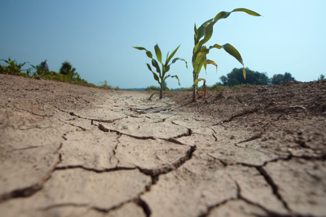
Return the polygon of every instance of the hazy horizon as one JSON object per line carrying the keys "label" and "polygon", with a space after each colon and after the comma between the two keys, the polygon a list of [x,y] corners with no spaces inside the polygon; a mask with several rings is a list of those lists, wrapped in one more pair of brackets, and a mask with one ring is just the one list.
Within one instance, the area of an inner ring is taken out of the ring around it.
{"label": "hazy horizon", "polygon": [[[217,24],[214,29],[214,34],[208,45],[216,43],[223,44],[229,42],[239,49],[245,62],[245,66],[255,71],[264,72],[270,77],[274,74],[289,72],[299,81],[307,81],[316,80],[320,74],[326,74],[326,63],[323,59],[326,51],[326,31],[323,23],[326,19],[326,14],[322,11],[326,5],[324,0],[299,1],[291,0],[285,1],[277,0],[266,2],[255,0],[238,1],[224,0],[213,2],[207,1],[184,0],[174,1],[170,0],[162,1],[139,0],[103,1],[99,0],[89,1],[83,0],[57,1],[43,0],[18,1],[1,0],[0,17],[0,23],[2,28],[0,46],[0,59],[11,57],[20,62],[29,62],[33,64],[38,64],[46,58],[51,70],[58,70],[62,62],[68,60],[77,70],[81,77],[95,84],[107,80],[110,85],[125,88],[141,88],[156,84],[145,64],[148,60],[145,54],[131,48],[135,46],[143,46],[151,50],[157,42],[163,51],[163,56],[181,43],[181,47],[176,56],[184,58],[188,61],[189,68],[187,70],[181,62],[171,66],[171,74],[178,74],[181,80],[181,87],[189,87],[192,83],[192,76],[191,59],[193,44],[193,23],[199,25],[222,10],[228,11],[240,7],[245,7],[259,12],[263,17],[253,17],[242,14],[235,14]],[[214,67],[209,67],[206,74],[203,70],[201,75],[207,79],[209,85],[219,82],[220,77],[229,73],[232,69],[242,67],[239,63],[223,51],[212,51],[208,56],[217,62],[219,66],[217,73]],[[178,87],[175,80],[167,80],[168,86],[174,88]]]}

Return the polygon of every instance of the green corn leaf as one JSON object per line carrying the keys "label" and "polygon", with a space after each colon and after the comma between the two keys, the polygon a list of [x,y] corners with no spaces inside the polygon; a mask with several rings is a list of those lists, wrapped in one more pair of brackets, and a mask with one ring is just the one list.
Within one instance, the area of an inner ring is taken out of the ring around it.
{"label": "green corn leaf", "polygon": [[168,52],[166,56],[166,61],[168,59],[169,55],[170,52]]}
{"label": "green corn leaf", "polygon": [[213,28],[215,23],[213,22],[211,22],[206,26],[205,31],[204,37],[200,42],[199,40],[198,46],[200,47],[206,43],[208,41],[209,41],[213,34]]}
{"label": "green corn leaf", "polygon": [[160,82],[159,77],[156,73],[152,72],[154,80],[155,79],[160,85]]}
{"label": "green corn leaf", "polygon": [[194,43],[197,44],[199,40],[198,35],[198,30],[196,24],[194,24]]}
{"label": "green corn leaf", "polygon": [[233,46],[231,44],[227,43],[228,44],[223,45],[224,50],[236,59],[243,65],[244,65],[241,55],[237,49]]}
{"label": "green corn leaf", "polygon": [[142,50],[140,51],[144,50],[146,53],[147,57],[151,58],[152,60],[153,56],[152,53],[145,48],[144,47],[140,47],[134,46],[136,47],[132,47],[138,50]]}
{"label": "green corn leaf", "polygon": [[218,66],[216,62],[212,60],[207,59],[206,61],[206,65],[211,64],[209,65],[214,65],[216,68],[216,72],[218,67]]}
{"label": "green corn leaf", "polygon": [[170,69],[170,65],[164,66],[166,65],[163,65],[164,69],[164,71],[165,73],[169,71]]}
{"label": "green corn leaf", "polygon": [[136,46],[132,47],[138,50],[143,50],[147,51],[147,49],[143,47]]}
{"label": "green corn leaf", "polygon": [[153,71],[150,65],[148,63],[146,64],[148,68],[151,72],[153,72]]}
{"label": "green corn leaf", "polygon": [[187,68],[188,68],[188,64],[186,60],[178,57],[173,59],[171,64],[169,65],[173,64],[178,61],[183,61],[185,63],[186,67]]}
{"label": "green corn leaf", "polygon": [[154,48],[155,49],[155,53],[158,61],[162,64],[162,54],[160,49],[157,43]]}
{"label": "green corn leaf", "polygon": [[168,65],[171,60],[173,57],[177,52],[180,46],[180,44],[168,57],[166,60],[165,65]]}
{"label": "green corn leaf", "polygon": [[197,30],[198,35],[197,36],[198,40],[199,40],[204,36],[205,32],[205,30],[208,24],[214,21],[212,20],[214,19],[210,19],[208,20],[201,25]]}
{"label": "green corn leaf", "polygon": [[196,55],[194,63],[193,62],[194,72],[197,74],[199,74],[200,71],[203,66],[205,65],[206,61],[207,52],[203,50],[203,51],[198,52]]}
{"label": "green corn leaf", "polygon": [[158,63],[155,59],[152,59],[152,64],[155,68],[156,70],[159,74],[160,75],[161,75],[161,71]]}
{"label": "green corn leaf", "polygon": [[178,76],[177,75],[174,75],[170,77],[172,78],[176,78],[178,82],[179,87],[180,85],[180,80]]}
{"label": "green corn leaf", "polygon": [[152,73],[155,80],[160,84],[159,76],[152,70],[151,66],[147,63],[148,64],[146,64],[148,68]]}
{"label": "green corn leaf", "polygon": [[243,77],[246,81],[246,70],[244,66],[243,69]]}
{"label": "green corn leaf", "polygon": [[149,51],[147,51],[146,54],[148,57],[152,59],[153,57],[152,53]]}
{"label": "green corn leaf", "polygon": [[243,8],[237,8],[232,11],[233,12],[244,12],[250,15],[255,16],[262,16],[260,14],[256,12],[249,9]]}
{"label": "green corn leaf", "polygon": [[167,73],[170,69],[170,65],[165,66],[167,65],[162,65],[162,77],[164,78]]}
{"label": "green corn leaf", "polygon": [[230,16],[230,14],[233,12],[228,12],[222,11],[218,13],[213,19],[214,24],[221,19],[225,19]]}
{"label": "green corn leaf", "polygon": [[221,49],[224,47],[218,44],[214,44],[214,45],[209,47],[209,49],[214,49],[212,48]]}
{"label": "green corn leaf", "polygon": [[[220,21],[219,20],[228,18],[233,12],[243,12],[253,16],[261,16],[261,15],[254,11],[244,8],[239,8],[235,9],[230,12],[222,11],[217,14],[213,19],[210,19],[203,23],[197,30],[198,33],[197,38],[199,40],[206,35],[206,30],[210,24],[211,25],[214,26],[216,22]],[[195,33],[196,35],[196,32]]]}

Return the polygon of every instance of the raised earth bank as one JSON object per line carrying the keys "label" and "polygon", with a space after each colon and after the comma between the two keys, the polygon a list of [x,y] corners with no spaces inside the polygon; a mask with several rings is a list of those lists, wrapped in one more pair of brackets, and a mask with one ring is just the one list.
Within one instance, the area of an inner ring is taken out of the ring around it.
{"label": "raised earth bank", "polygon": [[0,74],[0,217],[58,217],[89,216],[93,217],[130,216],[194,217],[217,216],[326,216],[326,82],[320,82],[267,87],[245,87],[217,92],[211,92],[207,99],[190,104],[191,92],[168,93],[169,97],[161,101],[145,92],[132,92],[96,89],[57,82],[30,79]]}

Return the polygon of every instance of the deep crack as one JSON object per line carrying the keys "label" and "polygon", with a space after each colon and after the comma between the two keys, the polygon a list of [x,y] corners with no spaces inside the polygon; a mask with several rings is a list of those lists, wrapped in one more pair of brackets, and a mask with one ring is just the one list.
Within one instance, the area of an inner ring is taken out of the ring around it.
{"label": "deep crack", "polygon": [[139,196],[139,198],[135,200],[135,203],[140,207],[141,207],[146,217],[150,217],[152,213],[150,206],[145,202],[147,201],[142,200]]}
{"label": "deep crack", "polygon": [[192,158],[194,151],[195,153],[196,147],[197,146],[190,146],[185,155],[177,160],[171,164],[160,168],[154,169],[149,169],[138,167],[140,171],[144,173],[153,177],[160,176],[158,175],[166,174],[172,171],[177,169]]}
{"label": "deep crack", "polygon": [[[56,166],[62,161],[60,153],[58,156],[58,160],[55,162],[53,166],[50,170],[46,175],[46,176],[42,178],[39,182],[27,187],[16,189],[7,193],[0,195],[0,204],[6,201],[13,199],[20,198],[24,198],[32,196],[41,190],[46,182],[50,179],[52,175],[55,170]],[[61,143],[57,151],[56,151],[57,153],[62,146],[62,143]]]}
{"label": "deep crack", "polygon": [[279,188],[272,178],[263,167],[256,167],[257,171],[263,176],[265,180],[269,185],[271,188],[273,193],[282,204],[286,210],[291,211],[291,210],[288,204],[284,199],[280,193],[279,190]]}
{"label": "deep crack", "polygon": [[118,135],[122,135],[137,139],[142,140],[155,140],[159,139],[174,143],[180,145],[186,145],[181,142],[176,139],[178,139],[184,137],[191,136],[192,134],[192,130],[190,129],[187,130],[187,132],[174,137],[168,138],[157,138],[153,136],[138,136],[126,133],[124,133],[118,130],[112,129],[110,129],[99,123],[97,126],[98,126],[98,129],[104,132],[112,132],[117,134]]}

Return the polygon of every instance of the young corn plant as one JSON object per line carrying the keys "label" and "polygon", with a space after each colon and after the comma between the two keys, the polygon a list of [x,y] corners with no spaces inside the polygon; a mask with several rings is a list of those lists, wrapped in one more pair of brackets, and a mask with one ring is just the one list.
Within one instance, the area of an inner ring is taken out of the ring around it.
{"label": "young corn plant", "polygon": [[194,27],[194,44],[192,60],[193,72],[193,101],[196,101],[196,94],[198,87],[199,75],[203,66],[206,70],[207,65],[214,65],[217,69],[217,63],[214,61],[207,58],[207,56],[212,48],[217,49],[223,49],[237,60],[243,65],[243,75],[246,79],[246,73],[242,57],[238,50],[232,45],[228,43],[223,45],[217,44],[210,46],[204,45],[209,41],[213,34],[213,28],[216,23],[221,19],[225,19],[235,12],[243,12],[250,15],[255,16],[261,16],[257,12],[244,8],[238,8],[228,12],[222,11],[218,13],[215,17],[208,20],[202,24],[198,29],[196,25]]}
{"label": "young corn plant", "polygon": [[[172,64],[176,63],[178,61],[183,61],[185,64],[187,69],[188,68],[187,63],[187,61],[181,58],[177,57],[173,58],[177,52],[180,46],[180,45],[176,48],[174,50],[170,55],[169,51],[167,54],[164,62],[162,58],[162,53],[157,43],[154,47],[156,58],[157,59],[154,58],[152,53],[150,51],[143,47],[133,47],[136,49],[141,51],[145,51],[147,56],[151,61],[151,65],[148,63],[146,64],[148,69],[152,73],[153,77],[158,83],[160,87],[160,100],[161,98],[162,100],[163,96],[164,85],[166,85],[166,80],[169,78],[173,78],[177,79],[179,85],[180,85],[180,81],[178,76],[176,75],[172,75],[168,74],[169,71]],[[153,69],[154,67],[155,71]]]}

